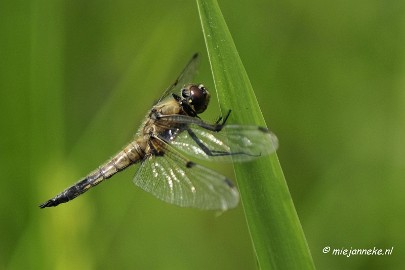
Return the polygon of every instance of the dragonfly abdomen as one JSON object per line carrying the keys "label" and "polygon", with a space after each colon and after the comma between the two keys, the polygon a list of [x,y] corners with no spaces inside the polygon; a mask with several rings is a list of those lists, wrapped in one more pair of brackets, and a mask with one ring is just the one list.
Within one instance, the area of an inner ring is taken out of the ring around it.
{"label": "dragonfly abdomen", "polygon": [[103,165],[99,167],[99,170],[104,179],[108,179],[116,173],[124,169],[133,164],[138,162],[142,159],[144,155],[144,151],[142,150],[137,142],[132,142],[107,162]]}
{"label": "dragonfly abdomen", "polygon": [[142,150],[137,142],[132,142],[121,151],[103,165],[97,169],[92,172],[83,179],[78,182],[74,185],[68,188],[53,198],[44,203],[40,205],[40,208],[55,206],[69,201],[86,192],[86,191],[102,182],[102,181],[111,177],[118,172],[137,162],[138,162],[142,159],[144,155],[144,151]]}

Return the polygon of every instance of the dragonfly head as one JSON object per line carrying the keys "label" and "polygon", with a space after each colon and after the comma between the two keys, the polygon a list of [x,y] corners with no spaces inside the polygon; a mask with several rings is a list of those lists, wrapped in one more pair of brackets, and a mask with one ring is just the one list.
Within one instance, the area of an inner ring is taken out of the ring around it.
{"label": "dragonfly head", "polygon": [[210,94],[208,90],[201,84],[198,85],[194,84],[188,84],[183,87],[181,91],[181,95],[183,99],[183,101],[195,111],[195,113],[199,114],[205,111],[209,103],[210,98]]}

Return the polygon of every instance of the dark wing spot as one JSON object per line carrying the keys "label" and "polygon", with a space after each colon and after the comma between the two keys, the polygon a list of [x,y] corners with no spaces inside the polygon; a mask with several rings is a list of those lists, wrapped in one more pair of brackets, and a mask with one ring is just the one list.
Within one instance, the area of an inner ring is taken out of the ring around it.
{"label": "dark wing spot", "polygon": [[258,126],[260,127],[258,127],[259,131],[260,131],[264,133],[269,133],[269,130],[267,128],[263,127]]}
{"label": "dark wing spot", "polygon": [[233,183],[230,179],[226,178],[224,181],[229,187],[234,188],[235,187]]}
{"label": "dark wing spot", "polygon": [[191,168],[197,164],[193,163],[195,162],[189,161],[186,163],[186,167],[189,168]]}

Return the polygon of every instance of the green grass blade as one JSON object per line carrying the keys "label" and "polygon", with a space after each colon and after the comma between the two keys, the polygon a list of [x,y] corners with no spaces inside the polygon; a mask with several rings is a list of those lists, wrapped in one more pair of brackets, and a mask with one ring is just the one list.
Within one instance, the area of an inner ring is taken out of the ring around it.
{"label": "green grass blade", "polygon": [[[265,269],[315,269],[313,261],[300,223],[296,212],[280,165],[276,154],[245,164],[234,164],[235,172],[248,225],[260,268]],[[250,82],[216,0],[197,0],[202,27],[218,97],[222,113],[234,108],[230,121],[242,124],[250,124],[265,125],[264,120]]]}

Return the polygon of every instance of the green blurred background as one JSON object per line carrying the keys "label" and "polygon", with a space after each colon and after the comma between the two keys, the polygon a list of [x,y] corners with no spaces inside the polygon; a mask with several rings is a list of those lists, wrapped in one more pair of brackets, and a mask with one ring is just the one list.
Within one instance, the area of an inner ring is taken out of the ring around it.
{"label": "green blurred background", "polygon": [[[123,172],[78,199],[54,209],[39,210],[38,205],[61,191],[95,168],[125,145],[132,137],[147,110],[177,75],[194,52],[202,52],[198,79],[214,90],[195,1],[21,1],[1,0],[0,5],[0,92],[1,124],[0,269],[256,269],[256,261],[241,206],[219,216],[212,212],[179,208],[162,202],[132,185],[135,167]],[[317,269],[403,269],[405,241],[404,227],[405,155],[405,1],[244,1],[223,0],[220,5],[255,91],[268,125],[279,136],[280,144],[278,154]],[[326,246],[333,248],[394,248],[392,256],[336,256],[321,253]],[[213,105],[203,117],[212,121],[220,111],[214,97]],[[228,167],[220,172],[233,178],[232,169]]]}

